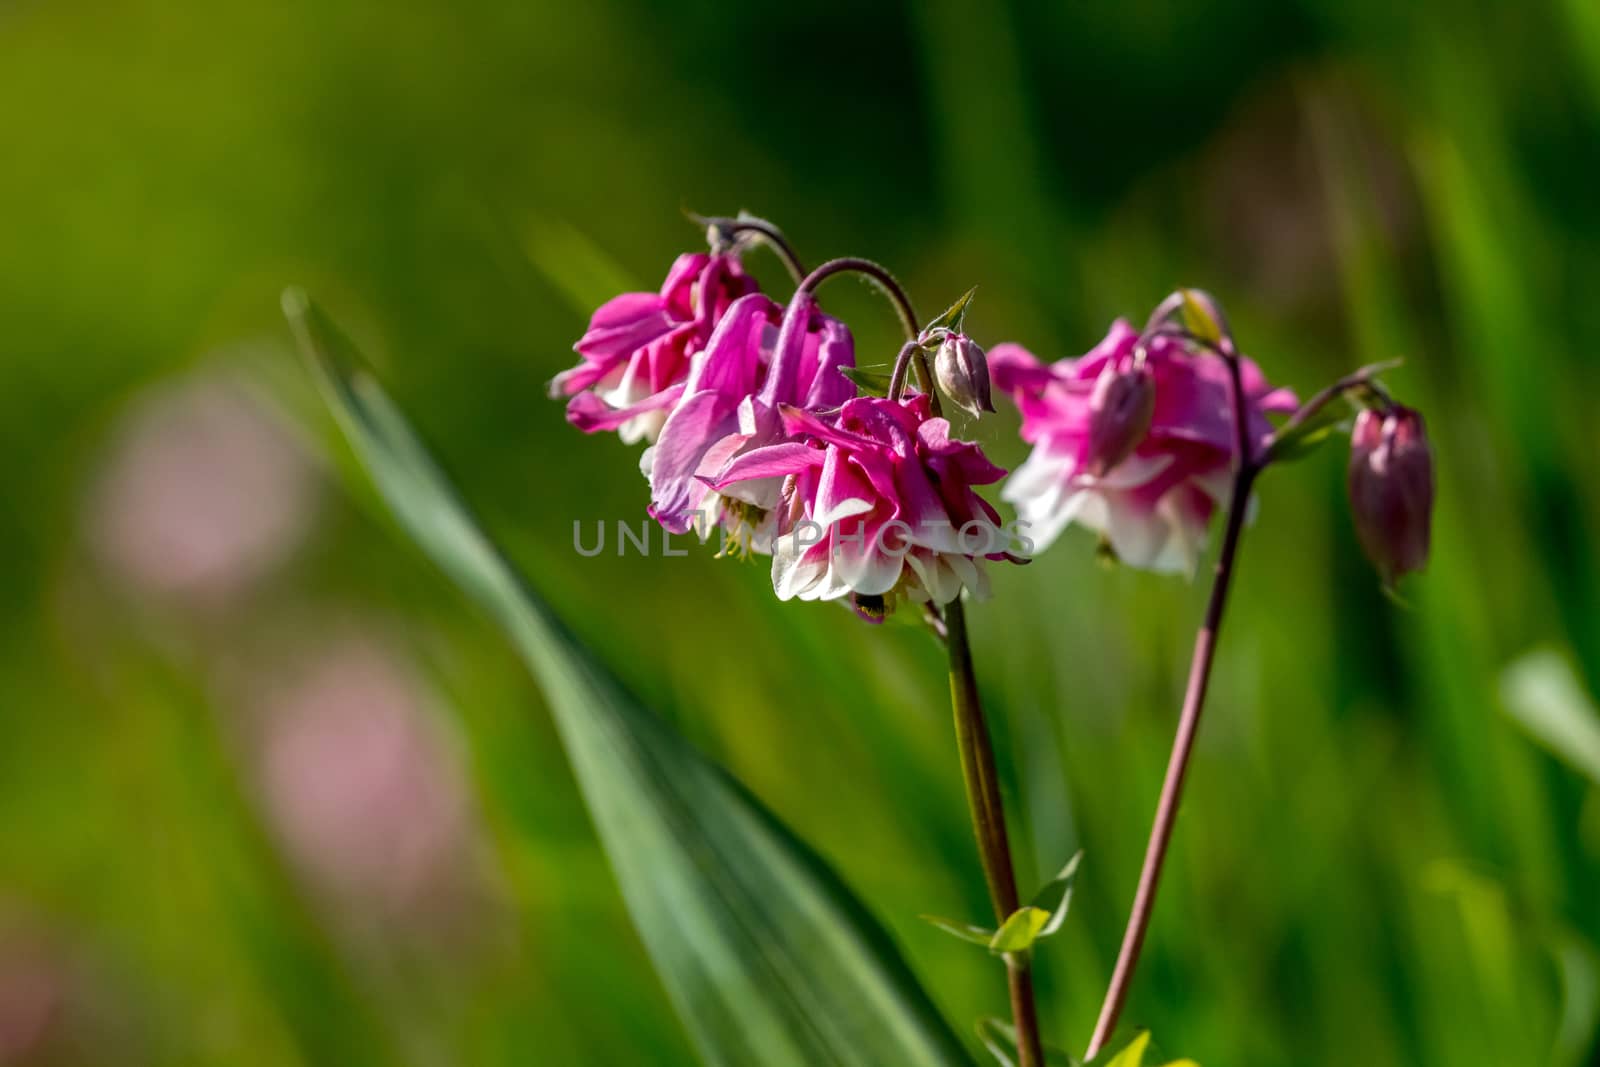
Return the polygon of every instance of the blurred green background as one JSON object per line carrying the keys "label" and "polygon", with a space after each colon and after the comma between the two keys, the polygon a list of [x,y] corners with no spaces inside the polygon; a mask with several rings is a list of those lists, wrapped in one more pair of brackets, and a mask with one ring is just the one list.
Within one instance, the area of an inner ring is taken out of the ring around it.
{"label": "blurred green background", "polygon": [[[349,327],[493,530],[566,615],[650,701],[819,847],[887,923],[957,1028],[1004,1009],[997,966],[915,917],[987,913],[951,738],[939,650],[910,625],[869,629],[835,606],[776,603],[761,564],[574,554],[572,522],[643,518],[636,449],[572,431],[543,392],[597,302],[620,286],[655,287],[674,254],[699,244],[681,209],[772,217],[810,261],[853,253],[887,262],[928,315],[975,283],[974,335],[1074,355],[1181,283],[1217,292],[1247,350],[1302,395],[1363,362],[1405,356],[1390,384],[1430,418],[1440,482],[1433,565],[1392,604],[1358,554],[1344,503],[1342,445],[1264,480],[1166,883],[1127,1018],[1207,1065],[1594,1063],[1600,998],[1600,821],[1591,686],[1600,679],[1600,493],[1592,434],[1600,344],[1600,8],[1590,0],[991,4],[275,4],[12,2],[0,6],[0,351],[0,706],[0,1064],[690,1064],[691,1052],[627,919],[545,711],[505,641],[394,532],[317,407],[277,310],[283,285],[305,284]],[[1087,850],[1069,928],[1038,957],[1046,1039],[1078,1050],[1087,1038],[1131,898],[1206,585],[1102,567],[1080,532],[1025,569],[995,570],[995,597],[971,612],[1026,885]],[[823,299],[855,327],[863,365],[893,358],[895,320],[867,288],[836,282]],[[1021,461],[1013,412],[973,429],[1002,464]],[[775,292],[786,283],[768,253],[748,260]]]}

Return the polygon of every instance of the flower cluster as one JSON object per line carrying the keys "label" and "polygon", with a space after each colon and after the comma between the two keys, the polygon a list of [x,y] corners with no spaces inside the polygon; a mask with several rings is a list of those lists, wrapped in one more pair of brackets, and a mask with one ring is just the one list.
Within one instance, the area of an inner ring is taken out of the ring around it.
{"label": "flower cluster", "polygon": [[[569,397],[568,420],[586,432],[615,431],[626,442],[647,441],[639,464],[650,488],[649,512],[668,533],[722,534],[724,553],[771,555],[773,588],[781,599],[847,599],[866,618],[881,619],[900,599],[944,605],[965,591],[986,593],[985,560],[1010,560],[1051,543],[1073,522],[1096,532],[1119,561],[1149,570],[1193,574],[1213,515],[1253,480],[1333,397],[1359,394],[1372,407],[1357,422],[1348,484],[1361,543],[1388,582],[1423,565],[1427,552],[1433,469],[1420,417],[1388,400],[1368,369],[1330,387],[1304,406],[1235,349],[1219,305],[1205,293],[1182,289],[1162,302],[1142,332],[1120,319],[1088,354],[1046,364],[1017,344],[1000,344],[987,353],[963,331],[967,297],[920,329],[907,300],[887,272],[865,260],[834,260],[805,277],[780,233],[763,221],[710,219],[711,252],[680,255],[658,293],[624,293],[601,306],[575,348],[582,361],[551,382],[552,395]],[[846,271],[865,272],[891,295],[909,334],[883,395],[858,395],[854,340],[847,325],[821,310],[814,290],[825,277]],[[993,410],[991,390],[1014,400],[1032,453],[1001,490],[1020,518],[1009,525],[973,490],[1005,477],[976,444],[952,439],[940,398],[976,417]],[[753,238],[775,245],[796,276],[797,288],[786,305],[765,294],[741,265],[740,250]],[[914,368],[922,390],[907,390]],[[1291,416],[1276,428],[1269,415]]]}
{"label": "flower cluster", "polygon": [[[1016,559],[998,513],[971,489],[1003,478],[977,445],[953,440],[934,393],[899,391],[893,398],[856,396],[854,338],[845,323],[821,311],[813,289],[830,272],[882,269],[862,261],[836,261],[802,280],[787,305],[764,295],[739,263],[737,243],[725,239],[743,220],[722,220],[711,231],[720,252],[681,255],[658,294],[634,293],[616,297],[597,311],[576,349],[583,361],[551,382],[552,395],[569,395],[568,420],[588,433],[614,429],[625,442],[649,441],[639,463],[650,487],[649,513],[670,533],[722,534],[724,553],[772,555],[773,588],[782,599],[847,599],[865,617],[878,622],[900,599],[944,605],[966,590],[986,593],[985,559]],[[983,350],[944,322],[907,346],[900,358],[935,350],[946,398],[975,413],[991,409]]]}

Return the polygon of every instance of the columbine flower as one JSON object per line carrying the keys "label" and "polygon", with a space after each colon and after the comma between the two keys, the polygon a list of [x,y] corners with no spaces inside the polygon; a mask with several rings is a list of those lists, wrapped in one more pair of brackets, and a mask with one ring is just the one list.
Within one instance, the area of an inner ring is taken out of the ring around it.
{"label": "columbine flower", "polygon": [[[1013,395],[1023,414],[1022,436],[1036,446],[1029,458],[1008,481],[1001,496],[1016,505],[1030,538],[1042,549],[1074,521],[1103,534],[1119,558],[1130,565],[1158,571],[1191,573],[1203,545],[1208,519],[1230,491],[1235,442],[1228,368],[1220,356],[1191,352],[1176,338],[1156,337],[1148,344],[1144,359],[1154,384],[1154,406],[1149,427],[1132,451],[1108,467],[1105,447],[1091,448],[1097,383],[1106,369],[1133,359],[1139,335],[1127,322],[1118,319],[1100,345],[1084,356],[1044,365],[1017,344],[998,345],[989,353],[990,368],[996,387]],[[1255,363],[1241,358],[1250,441],[1258,443],[1272,431],[1265,413],[1293,411],[1296,402],[1292,392],[1270,386]]]}
{"label": "columbine flower", "polygon": [[[929,397],[920,394],[898,402],[869,396],[849,400],[835,416],[822,416],[790,407],[781,410],[785,428],[799,438],[750,450],[731,462],[712,482],[719,492],[733,492],[742,483],[783,479],[782,533],[773,546],[773,585],[780,599],[826,600],[851,595],[865,617],[880,618],[898,595],[919,601],[950,602],[966,587],[981,596],[988,591],[981,560],[1009,558],[999,516],[971,487],[998,481],[1005,473],[987,460],[977,444],[950,440],[947,420],[930,417]],[[861,610],[863,601],[878,610]]]}
{"label": "columbine flower", "polygon": [[550,395],[570,397],[567,419],[585,433],[616,429],[624,443],[655,439],[670,407],[681,396],[692,356],[707,345],[717,323],[735,300],[758,289],[734,253],[686,253],[675,261],[659,293],[625,293],[610,300],[594,313],[588,330],[574,347],[583,361],[551,380]]}
{"label": "columbine flower", "polygon": [[1398,405],[1390,412],[1363,410],[1356,419],[1352,434],[1348,487],[1357,534],[1365,553],[1377,568],[1387,586],[1405,574],[1423,568],[1429,554],[1431,513],[1434,494],[1433,462],[1422,416],[1415,411]]}
{"label": "columbine flower", "polygon": [[838,371],[854,364],[853,338],[843,323],[818,311],[810,294],[801,293],[786,310],[759,293],[740,298],[729,309],[704,352],[695,357],[683,397],[670,414],[656,444],[646,452],[640,464],[652,487],[651,514],[670,532],[696,531],[704,539],[719,525],[741,552],[770,552],[773,509],[778,505],[781,478],[748,481],[721,493],[708,481],[739,453],[781,440],[786,434],[779,406],[813,409],[835,408],[854,395],[854,385]]}

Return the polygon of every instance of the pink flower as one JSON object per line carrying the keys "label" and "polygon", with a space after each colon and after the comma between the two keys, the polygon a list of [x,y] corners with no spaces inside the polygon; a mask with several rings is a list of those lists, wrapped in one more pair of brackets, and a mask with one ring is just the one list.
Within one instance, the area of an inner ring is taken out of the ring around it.
{"label": "pink flower", "polygon": [[[997,345],[988,355],[995,388],[1013,395],[1023,415],[1022,435],[1035,450],[1009,480],[1001,496],[1016,505],[1029,538],[1041,548],[1051,543],[1073,521],[1104,534],[1121,560],[1134,566],[1165,572],[1192,572],[1204,543],[1207,524],[1215,508],[1229,493],[1236,445],[1228,371],[1220,356],[1191,352],[1177,339],[1158,336],[1148,346],[1146,364],[1154,383],[1155,399],[1149,425],[1138,444],[1099,477],[1092,475],[1096,385],[1106,367],[1127,365],[1137,345],[1138,334],[1125,320],[1116,321],[1105,339],[1085,356],[1045,365],[1017,344]],[[1265,413],[1294,411],[1294,393],[1271,387],[1253,361],[1242,360],[1243,381],[1248,401],[1249,440],[1259,443],[1273,430]]]}
{"label": "pink flower", "polygon": [[720,524],[745,550],[770,551],[772,512],[779,502],[780,478],[750,480],[719,493],[708,480],[740,453],[782,440],[787,432],[778,410],[783,405],[812,409],[836,408],[855,393],[855,387],[839,370],[854,365],[853,338],[843,323],[818,311],[813,296],[800,293],[786,310],[762,294],[751,294],[733,302],[704,352],[696,356],[681,399],[668,416],[657,443],[646,452],[640,464],[652,487],[651,514],[670,532],[696,531],[704,538]]}
{"label": "pink flower", "polygon": [[737,298],[758,291],[755,281],[745,273],[736,254],[687,253],[677,258],[659,293],[625,293],[610,300],[594,313],[588,330],[574,347],[583,361],[555,377],[549,385],[552,397],[570,396],[567,419],[585,433],[616,429],[624,443],[655,439],[670,406],[678,400],[690,368],[691,357],[706,346],[718,321]]}
{"label": "pink flower", "polygon": [[929,397],[918,394],[899,402],[870,397],[851,399],[832,417],[784,406],[781,419],[792,439],[747,451],[727,465],[711,483],[720,492],[731,493],[744,482],[783,480],[782,534],[773,546],[773,585],[780,599],[828,600],[850,595],[860,604],[864,597],[880,608],[891,607],[893,596],[947,604],[965,587],[982,596],[988,588],[981,560],[1007,558],[1007,536],[994,509],[973,491],[972,486],[997,482],[1006,472],[990,463],[976,444],[950,440],[947,420],[930,417]]}

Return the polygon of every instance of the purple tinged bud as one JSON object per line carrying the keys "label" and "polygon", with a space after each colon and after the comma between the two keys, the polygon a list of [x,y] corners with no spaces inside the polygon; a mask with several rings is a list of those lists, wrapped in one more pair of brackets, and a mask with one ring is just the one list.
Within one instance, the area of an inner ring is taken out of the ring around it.
{"label": "purple tinged bud", "polygon": [[946,336],[938,349],[934,363],[934,371],[939,387],[953,403],[977,417],[986,412],[995,412],[991,397],[989,373],[984,349],[965,335],[952,333]]}
{"label": "purple tinged bud", "polygon": [[1143,441],[1151,428],[1155,409],[1155,383],[1152,371],[1144,360],[1136,358],[1119,366],[1109,362],[1095,382],[1090,398],[1086,456],[1082,468],[1093,478],[1104,477],[1129,456]]}
{"label": "purple tinged bud", "polygon": [[1352,432],[1348,487],[1357,536],[1365,552],[1388,586],[1404,575],[1422,569],[1429,555],[1431,514],[1434,495],[1433,459],[1421,414],[1398,405],[1390,411],[1363,410],[1358,416]]}

